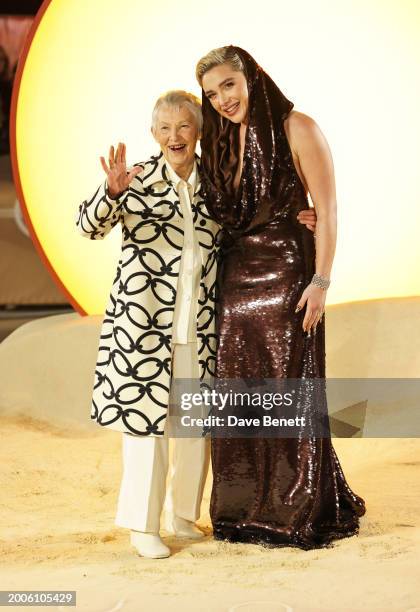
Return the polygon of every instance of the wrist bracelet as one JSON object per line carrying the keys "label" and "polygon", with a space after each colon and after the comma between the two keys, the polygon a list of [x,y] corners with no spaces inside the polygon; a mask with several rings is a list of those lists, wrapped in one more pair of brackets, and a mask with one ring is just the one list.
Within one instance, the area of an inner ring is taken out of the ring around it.
{"label": "wrist bracelet", "polygon": [[311,283],[323,289],[327,289],[330,285],[331,281],[328,279],[326,279],[319,275],[315,273],[312,278]]}

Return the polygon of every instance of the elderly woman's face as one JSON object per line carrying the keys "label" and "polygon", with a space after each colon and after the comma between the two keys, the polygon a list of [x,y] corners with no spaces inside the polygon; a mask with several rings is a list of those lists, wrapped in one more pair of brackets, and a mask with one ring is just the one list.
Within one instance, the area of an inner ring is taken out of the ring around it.
{"label": "elderly woman's face", "polygon": [[202,80],[202,87],[205,94],[216,111],[224,117],[235,123],[246,123],[248,104],[248,90],[245,75],[240,71],[234,71],[229,64],[223,64],[214,67],[204,74]]}
{"label": "elderly woman's face", "polygon": [[175,171],[191,163],[193,163],[197,141],[199,136],[197,124],[194,116],[186,106],[182,106],[178,109],[174,107],[164,104],[159,109],[155,128],[152,132],[155,139],[159,144],[166,160],[168,161]]}

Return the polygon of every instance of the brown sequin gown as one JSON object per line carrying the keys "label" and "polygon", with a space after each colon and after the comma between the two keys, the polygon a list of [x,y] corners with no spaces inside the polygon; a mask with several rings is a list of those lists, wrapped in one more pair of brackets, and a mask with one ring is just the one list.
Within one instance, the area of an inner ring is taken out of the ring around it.
{"label": "brown sequin gown", "polygon": [[[284,129],[284,119],[293,106],[247,53],[236,46],[245,64],[249,95],[249,115],[241,183],[238,196],[232,188],[239,148],[239,129],[229,121],[222,123],[203,94],[204,134],[202,145],[202,157],[205,176],[204,187],[210,213],[224,227],[225,238],[219,265],[219,295],[217,373],[218,378],[325,378],[325,321],[318,325],[316,335],[307,339],[301,327],[305,309],[296,314],[295,307],[315,270],[315,243],[313,233],[296,220],[298,212],[309,207],[305,191],[296,170]],[[309,549],[329,546],[334,539],[352,536],[359,531],[359,519],[365,512],[365,501],[355,494],[347,483],[330,438],[213,438],[211,452],[213,479],[210,512],[216,539]],[[229,161],[223,161],[222,150],[230,153]]]}

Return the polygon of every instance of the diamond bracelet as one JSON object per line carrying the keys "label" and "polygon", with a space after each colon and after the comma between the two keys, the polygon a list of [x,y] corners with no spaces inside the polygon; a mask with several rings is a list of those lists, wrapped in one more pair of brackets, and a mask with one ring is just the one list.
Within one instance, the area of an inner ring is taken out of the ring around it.
{"label": "diamond bracelet", "polygon": [[330,285],[331,280],[326,279],[319,275],[315,273],[312,278],[311,283],[316,285],[323,289],[327,289]]}

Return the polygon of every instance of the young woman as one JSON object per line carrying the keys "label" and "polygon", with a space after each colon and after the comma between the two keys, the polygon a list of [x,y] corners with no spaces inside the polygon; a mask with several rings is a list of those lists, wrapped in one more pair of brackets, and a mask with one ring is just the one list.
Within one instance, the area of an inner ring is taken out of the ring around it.
{"label": "young woman", "polygon": [[[322,318],[336,243],[336,202],[333,165],[328,145],[316,122],[306,115],[293,110],[293,105],[250,55],[241,48],[230,46],[213,50],[197,63],[196,76],[201,87],[204,128],[201,142],[203,189],[208,211],[224,229],[225,237],[219,269],[220,302],[218,328],[217,378],[224,379],[325,378],[325,323]],[[310,548],[327,547],[333,539],[356,535],[366,504],[349,488],[329,437],[298,436],[294,438],[212,438],[213,486],[210,511],[216,539]],[[308,190],[317,212],[316,247],[313,233],[297,220],[298,213],[308,207]]]}

